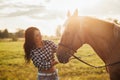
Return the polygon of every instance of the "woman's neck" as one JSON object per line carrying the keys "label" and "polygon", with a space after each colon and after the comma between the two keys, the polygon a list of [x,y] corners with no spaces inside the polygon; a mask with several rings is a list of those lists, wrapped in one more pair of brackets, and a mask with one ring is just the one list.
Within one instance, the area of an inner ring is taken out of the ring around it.
{"label": "woman's neck", "polygon": [[42,48],[44,45],[43,41],[39,41],[41,42],[36,43],[36,47],[38,48]]}

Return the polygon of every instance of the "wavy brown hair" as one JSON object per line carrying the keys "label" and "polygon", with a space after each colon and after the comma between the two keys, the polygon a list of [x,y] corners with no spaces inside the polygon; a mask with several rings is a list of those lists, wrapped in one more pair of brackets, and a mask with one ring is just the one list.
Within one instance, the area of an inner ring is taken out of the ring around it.
{"label": "wavy brown hair", "polygon": [[25,61],[26,63],[30,63],[30,54],[31,48],[32,50],[35,45],[34,36],[34,31],[36,30],[40,30],[38,28],[34,27],[29,27],[25,32],[25,40],[23,48],[24,47],[25,56],[23,57],[25,57]]}

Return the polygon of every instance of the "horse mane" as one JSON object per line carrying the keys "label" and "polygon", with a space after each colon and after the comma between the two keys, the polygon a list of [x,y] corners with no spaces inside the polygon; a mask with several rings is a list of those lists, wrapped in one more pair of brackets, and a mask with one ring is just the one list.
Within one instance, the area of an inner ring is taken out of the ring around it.
{"label": "horse mane", "polygon": [[120,40],[120,26],[116,24],[115,23],[114,34],[117,40]]}
{"label": "horse mane", "polygon": [[[106,20],[102,20],[97,18],[86,16],[83,18],[95,21],[105,23],[103,24],[112,25],[114,34],[114,36],[120,39],[120,25],[117,24],[113,22]],[[107,26],[109,27],[111,26]]]}
{"label": "horse mane", "polygon": [[83,16],[83,18],[89,22],[93,21],[98,22],[100,22],[107,25],[111,25],[109,26],[116,24],[107,20],[103,20],[98,18],[87,16]]}

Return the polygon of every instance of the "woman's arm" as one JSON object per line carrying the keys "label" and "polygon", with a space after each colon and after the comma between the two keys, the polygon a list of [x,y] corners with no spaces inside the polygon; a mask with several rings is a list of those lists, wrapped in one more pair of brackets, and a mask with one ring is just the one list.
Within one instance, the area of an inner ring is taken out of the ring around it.
{"label": "woman's arm", "polygon": [[35,66],[36,67],[42,70],[49,70],[52,66],[52,62],[46,62],[45,59],[44,61],[42,56],[35,55],[38,53],[31,52],[31,58],[33,62],[33,63]]}
{"label": "woman's arm", "polygon": [[54,61],[51,63],[52,65],[53,66],[59,63],[58,61]]}
{"label": "woman's arm", "polygon": [[57,46],[54,42],[50,41],[48,41],[48,42],[50,46],[53,51],[54,54],[57,50]]}
{"label": "woman's arm", "polygon": [[[57,46],[54,42],[50,41],[49,42],[50,46],[54,54],[57,50]],[[54,60],[52,63],[53,66],[59,63],[58,61]]]}

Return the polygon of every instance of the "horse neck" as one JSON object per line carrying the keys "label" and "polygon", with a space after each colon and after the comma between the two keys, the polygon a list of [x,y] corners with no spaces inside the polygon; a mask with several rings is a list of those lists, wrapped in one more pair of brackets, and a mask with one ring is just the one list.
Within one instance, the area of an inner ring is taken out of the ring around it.
{"label": "horse neck", "polygon": [[114,36],[113,33],[113,29],[114,27],[112,23],[110,23],[99,20],[91,18],[85,18],[84,21],[84,28],[83,26],[84,30],[85,42],[91,46],[102,60],[106,63],[111,63],[111,59],[113,58],[113,55],[111,55],[112,49],[113,44],[114,46],[114,39],[113,41]]}

